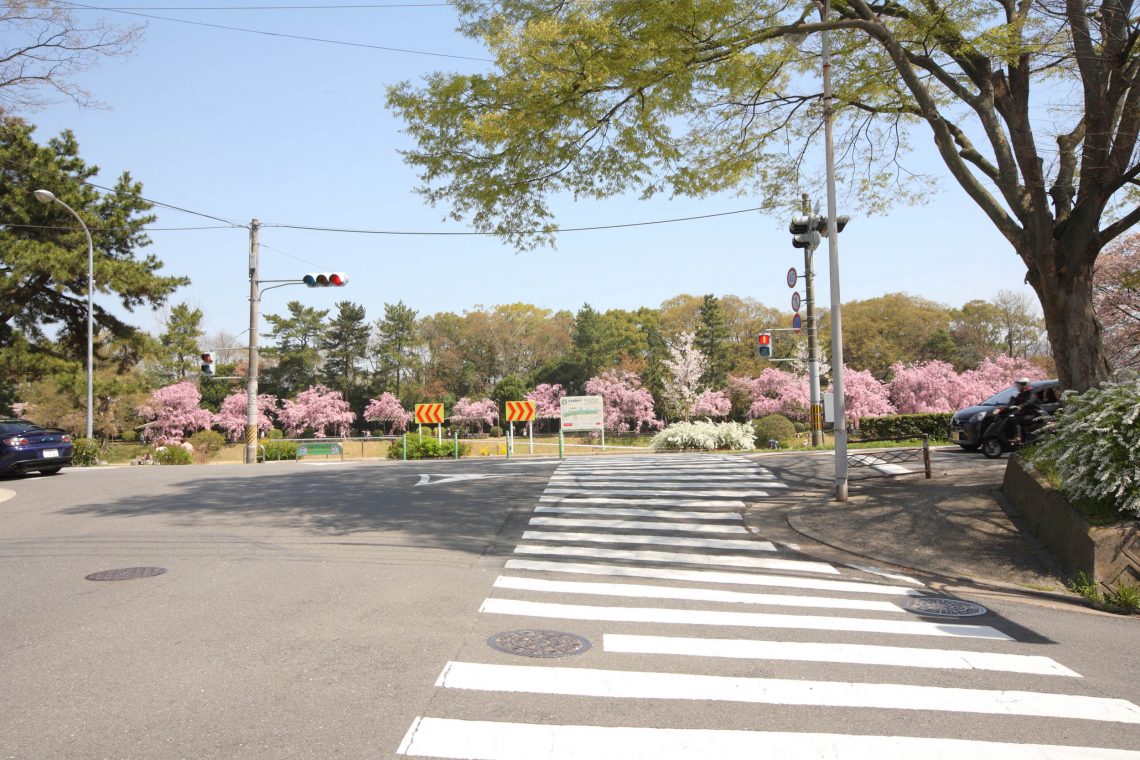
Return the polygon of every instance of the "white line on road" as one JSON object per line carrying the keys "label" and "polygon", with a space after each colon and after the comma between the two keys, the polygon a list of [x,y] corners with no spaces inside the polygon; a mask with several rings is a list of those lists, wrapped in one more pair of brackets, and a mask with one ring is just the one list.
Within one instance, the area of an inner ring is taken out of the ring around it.
{"label": "white line on road", "polygon": [[846,581],[752,573],[739,573],[723,571],[675,569],[520,559],[510,559],[505,564],[506,569],[618,577],[649,578],[687,582],[791,588],[826,591],[904,596],[922,596],[922,592],[916,589],[854,581]]}
{"label": "white line on road", "polygon": [[651,654],[666,654],[728,658],[841,663],[960,670],[980,670],[1071,677],[1082,677],[1077,673],[1047,657],[1041,656],[855,644],[691,638],[614,634],[606,633],[604,637],[604,650],[609,652]]}
{"label": "white line on road", "polygon": [[912,710],[1060,718],[1140,725],[1140,707],[1121,699],[1024,691],[972,689],[893,684],[734,677],[559,667],[545,667],[448,662],[436,683],[437,687],[486,691],[644,699],[704,700],[764,704]]}
{"label": "white line on road", "polygon": [[549,482],[549,487],[572,487],[583,489],[633,488],[638,489],[651,488],[666,491],[665,496],[674,491],[698,489],[703,492],[707,489],[718,490],[730,490],[735,489],[749,492],[757,488],[787,488],[786,485],[773,480],[750,478],[743,478],[730,482],[675,482],[665,478],[659,478],[651,482],[641,483],[623,479],[619,480],[608,480],[562,479],[552,478]]}
{"label": "white line on road", "polygon": [[659,522],[639,520],[619,520],[541,517],[535,517],[530,520],[530,525],[554,527],[571,527],[617,529],[636,529],[701,533],[727,533],[748,534],[747,529],[741,524],[732,525],[722,524],[709,524],[678,522]]}
{"label": "white line on road", "polygon": [[759,731],[530,724],[417,717],[397,751],[401,755],[462,760],[629,760],[636,757],[657,760],[751,760],[774,758],[781,760],[1046,760],[1140,760],[1140,752],[1087,747],[1020,744],[953,739]]}
{"label": "white line on road", "polygon": [[[668,519],[699,519],[707,521],[714,521],[741,522],[743,518],[739,515],[716,512],[706,512],[634,508],[605,508],[570,506],[564,501],[557,506],[540,506],[533,510],[537,513],[572,514],[579,515],[649,517]],[[623,503],[629,503],[624,500],[611,500]],[[745,507],[741,501],[740,508]]]}
{"label": "white line on road", "polygon": [[668,481],[677,482],[700,481],[744,481],[755,480],[772,481],[775,477],[765,477],[753,472],[746,473],[722,474],[703,473],[695,474],[661,473],[632,475],[623,473],[619,475],[607,473],[591,474],[567,474],[557,473],[551,476],[551,482],[562,481],[571,481],[576,482],[602,480],[610,480],[618,477],[624,482],[649,481],[653,482]]}
{"label": "white line on road", "polygon": [[615,622],[636,622],[670,624],[860,632],[958,638],[971,638],[1012,641],[1011,637],[989,626],[899,620],[745,612],[730,612],[668,608],[612,607],[561,604],[489,598],[484,601],[480,611],[485,613],[570,620],[589,620]]}
{"label": "white line on road", "polygon": [[904,612],[899,606],[890,602],[859,599],[852,600],[827,597],[763,594],[729,591],[719,589],[683,588],[635,584],[555,581],[507,576],[500,576],[493,585],[498,588],[554,593],[591,595],[649,599],[672,599],[741,604],[863,610],[896,613]]}
{"label": "white line on road", "polygon": [[674,506],[691,508],[696,507],[711,507],[723,510],[734,510],[739,511],[745,509],[745,502],[738,500],[712,499],[645,498],[632,499],[626,498],[602,497],[575,497],[544,495],[539,498],[540,503],[555,503],[565,505],[594,504],[602,504],[625,505],[636,504],[650,506]]}
{"label": "white line on road", "polygon": [[[588,494],[592,492],[612,496],[646,496],[709,497],[715,496],[738,499],[745,497],[765,497],[769,494],[764,490],[742,489],[716,489],[682,490],[660,489],[625,489],[615,490],[620,483],[612,487],[602,488],[594,486],[568,487],[547,487],[543,493],[550,495],[555,494]],[[771,484],[767,487],[777,487],[777,484]]]}
{"label": "white line on road", "polygon": [[755,540],[741,539],[688,538],[671,536],[549,531],[537,531],[527,530],[522,535],[522,540],[533,540],[574,542],[632,544],[646,544],[713,549],[724,549],[748,551],[776,552],[776,547],[771,542]]}
{"label": "white line on road", "polygon": [[520,544],[514,548],[515,553],[633,561],[726,566],[830,574],[839,574],[838,570],[828,564],[819,562],[758,557],[725,555],[708,555],[642,550],[611,549],[595,547]]}

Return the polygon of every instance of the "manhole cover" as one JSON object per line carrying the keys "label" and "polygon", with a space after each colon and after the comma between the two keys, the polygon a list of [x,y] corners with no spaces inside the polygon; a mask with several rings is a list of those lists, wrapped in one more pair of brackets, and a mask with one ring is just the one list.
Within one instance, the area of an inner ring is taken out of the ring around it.
{"label": "manhole cover", "polygon": [[488,639],[488,644],[495,649],[510,654],[530,657],[553,658],[579,654],[591,648],[589,641],[582,637],[568,633],[550,630],[519,630],[495,634]]}
{"label": "manhole cover", "polygon": [[96,572],[86,576],[85,579],[91,581],[118,581],[152,577],[163,574],[167,572],[166,568],[156,567],[130,567]]}
{"label": "manhole cover", "polygon": [[926,597],[915,597],[903,603],[904,609],[920,615],[950,617],[969,617],[987,614],[988,610],[982,606],[971,602],[950,598]]}

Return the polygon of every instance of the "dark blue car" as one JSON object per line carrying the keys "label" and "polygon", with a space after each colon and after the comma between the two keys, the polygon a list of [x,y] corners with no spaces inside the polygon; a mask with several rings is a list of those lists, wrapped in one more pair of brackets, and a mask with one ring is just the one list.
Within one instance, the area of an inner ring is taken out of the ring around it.
{"label": "dark blue car", "polygon": [[17,419],[0,419],[0,474],[16,472],[37,471],[45,475],[54,475],[71,462],[74,450],[70,435],[59,429],[43,428],[27,420]]}

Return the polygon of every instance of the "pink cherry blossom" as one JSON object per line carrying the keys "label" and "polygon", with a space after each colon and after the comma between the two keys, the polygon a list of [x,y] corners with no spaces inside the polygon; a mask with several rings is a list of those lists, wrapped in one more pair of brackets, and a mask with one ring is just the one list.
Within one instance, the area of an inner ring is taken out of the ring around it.
{"label": "pink cherry blossom", "polygon": [[607,370],[600,375],[592,378],[585,385],[585,390],[588,395],[595,395],[603,397],[604,423],[606,430],[616,432],[640,431],[644,427],[651,429],[660,429],[664,424],[654,417],[654,402],[650,392],[641,386],[640,378],[636,373]]}
{"label": "pink cherry blossom", "polygon": [[[847,417],[856,424],[860,417],[882,416],[895,413],[895,409],[890,400],[887,388],[868,371],[856,371],[845,368],[843,379],[845,411]],[[828,390],[833,392],[833,388]]]}
{"label": "pink cherry blossom", "polygon": [[[226,432],[229,439],[236,442],[244,438],[248,415],[247,396],[246,391],[240,391],[225,397],[215,418],[215,424]],[[277,398],[270,394],[260,394],[257,398],[257,425],[259,432],[263,435],[274,427],[268,415],[277,411]]]}
{"label": "pink cherry blossom", "polygon": [[414,416],[411,412],[406,411],[395,396],[389,392],[385,392],[377,399],[372,399],[363,412],[364,420],[389,423],[388,434],[395,434],[404,432]]}
{"label": "pink cherry blossom", "polygon": [[743,394],[750,402],[749,415],[752,419],[774,414],[781,414],[792,419],[807,420],[810,403],[810,392],[806,375],[794,375],[775,368],[764,369],[756,378],[744,377],[730,377],[730,386],[735,392]]}
{"label": "pink cherry blossom", "polygon": [[726,392],[706,390],[697,397],[691,408],[691,416],[696,417],[722,418],[728,416],[731,411],[731,402]]}
{"label": "pink cherry blossom", "polygon": [[534,390],[527,394],[525,398],[535,403],[536,409],[536,417],[540,419],[557,419],[561,417],[560,399],[567,394],[560,384],[539,384]]}
{"label": "pink cherry blossom", "polygon": [[144,435],[151,440],[161,438],[171,442],[179,442],[186,434],[209,428],[212,424],[214,415],[207,410],[200,407],[201,395],[197,387],[192,382],[184,381],[157,389],[152,393],[148,402],[137,409],[138,414],[149,421],[144,425]]}
{"label": "pink cherry blossom", "polygon": [[478,422],[493,426],[499,417],[498,403],[491,399],[484,399],[477,401],[473,401],[463,396],[456,403],[450,416],[451,420],[462,425]]}
{"label": "pink cherry blossom", "polygon": [[326,386],[318,384],[299,394],[295,400],[287,400],[278,414],[278,418],[288,436],[295,437],[299,435],[307,428],[313,429],[316,438],[327,437],[330,427],[337,436],[346,436],[356,417],[339,392],[330,390]]}

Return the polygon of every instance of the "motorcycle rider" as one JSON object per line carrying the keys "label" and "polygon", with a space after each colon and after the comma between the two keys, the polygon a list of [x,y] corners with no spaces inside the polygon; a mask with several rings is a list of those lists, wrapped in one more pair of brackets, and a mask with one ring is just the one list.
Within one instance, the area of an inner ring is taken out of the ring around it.
{"label": "motorcycle rider", "polygon": [[1006,411],[1013,426],[1013,435],[1009,441],[1014,444],[1021,444],[1023,426],[1035,419],[1042,411],[1041,403],[1032,389],[1028,378],[1023,377],[1015,381],[1018,391],[1006,407]]}

